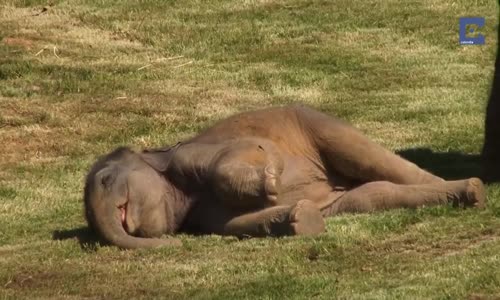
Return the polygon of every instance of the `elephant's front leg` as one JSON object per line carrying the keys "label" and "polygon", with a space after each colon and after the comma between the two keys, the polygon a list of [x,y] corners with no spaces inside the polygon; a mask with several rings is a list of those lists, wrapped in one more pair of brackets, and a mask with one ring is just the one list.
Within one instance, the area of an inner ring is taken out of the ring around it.
{"label": "elephant's front leg", "polygon": [[221,201],[231,207],[248,209],[265,207],[275,205],[278,199],[281,184],[278,172],[273,164],[263,165],[256,165],[243,161],[234,161],[219,165],[214,176],[214,185],[215,193]]}
{"label": "elephant's front leg", "polygon": [[235,143],[228,148],[213,165],[212,185],[216,196],[226,206],[230,208],[245,210],[259,209],[277,205],[279,201],[281,184],[280,177],[283,170],[283,160],[271,142],[258,139],[249,139]]}
{"label": "elephant's front leg", "polygon": [[291,206],[277,206],[268,208],[258,211],[241,215],[231,219],[224,225],[222,234],[227,235],[232,235],[240,237],[255,237],[276,236],[299,235],[315,235],[325,231],[325,224],[322,214],[314,203],[308,200],[302,200]]}

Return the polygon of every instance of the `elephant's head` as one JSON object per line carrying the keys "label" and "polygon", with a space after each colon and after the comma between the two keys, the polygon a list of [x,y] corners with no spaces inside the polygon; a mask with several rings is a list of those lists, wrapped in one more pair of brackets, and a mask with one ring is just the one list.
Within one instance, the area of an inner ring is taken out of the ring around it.
{"label": "elephant's head", "polygon": [[173,233],[174,229],[172,208],[169,204],[168,198],[172,195],[167,181],[145,158],[142,153],[137,153],[127,148],[120,148],[98,160],[91,169],[87,177],[84,192],[85,214],[89,226],[98,232],[105,241],[122,248],[141,248],[180,244],[179,240],[171,238],[167,239],[158,238],[164,234]]}

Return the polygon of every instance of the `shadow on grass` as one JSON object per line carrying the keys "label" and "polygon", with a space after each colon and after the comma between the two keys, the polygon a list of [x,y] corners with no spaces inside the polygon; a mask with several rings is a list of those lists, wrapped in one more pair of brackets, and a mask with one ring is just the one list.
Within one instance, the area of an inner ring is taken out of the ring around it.
{"label": "shadow on grass", "polygon": [[317,297],[322,298],[336,298],[338,281],[333,274],[312,275],[308,276],[292,275],[284,271],[279,274],[262,275],[255,279],[240,279],[237,284],[233,282],[210,289],[205,288],[201,289],[193,289],[188,293],[191,298],[224,299],[239,299],[243,298],[254,299],[262,299],[266,298],[275,299],[283,299],[293,295],[297,298],[309,299]]}
{"label": "shadow on grass", "polygon": [[82,227],[78,228],[65,230],[57,230],[53,231],[52,237],[54,240],[58,240],[77,239],[82,249],[93,251],[95,251],[99,245],[103,245],[104,244],[94,232],[87,227]]}
{"label": "shadow on grass", "polygon": [[412,148],[410,149],[399,150],[395,152],[402,157],[416,164],[420,167],[430,172],[447,180],[452,180],[463,179],[473,177],[483,177],[481,156],[476,154],[466,154],[459,152],[452,151],[450,152],[434,152],[433,150],[426,148]]}

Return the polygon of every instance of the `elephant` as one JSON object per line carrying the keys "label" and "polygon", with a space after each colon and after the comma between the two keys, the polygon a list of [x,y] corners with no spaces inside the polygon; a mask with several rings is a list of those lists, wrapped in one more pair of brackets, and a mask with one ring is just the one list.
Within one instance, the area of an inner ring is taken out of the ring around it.
{"label": "elephant", "polygon": [[483,178],[488,182],[500,182],[500,30],[497,28],[497,48],[493,79],[489,100],[487,106],[485,120],[485,137],[482,151],[483,169]]}
{"label": "elephant", "polygon": [[282,106],[241,113],[220,121],[197,135],[174,146],[140,151],[122,147],[100,158],[92,167],[86,178],[84,193],[84,205],[87,222],[107,243],[128,249],[181,244],[173,235],[177,233],[232,235],[240,238],[253,237],[303,235],[314,236],[325,231],[325,218],[343,213],[362,213],[395,208],[412,208],[449,203],[459,207],[484,207],[486,200],[484,185],[479,178],[447,181],[424,170],[372,141],[348,123],[303,105]]}

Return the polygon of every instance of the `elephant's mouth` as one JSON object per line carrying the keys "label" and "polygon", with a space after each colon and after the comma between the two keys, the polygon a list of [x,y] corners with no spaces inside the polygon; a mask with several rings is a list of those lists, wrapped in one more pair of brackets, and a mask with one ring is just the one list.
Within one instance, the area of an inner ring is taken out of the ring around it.
{"label": "elephant's mouth", "polygon": [[120,216],[122,225],[125,231],[128,232],[128,226],[126,221],[127,207],[128,202],[126,202],[126,203],[118,207],[120,210]]}

